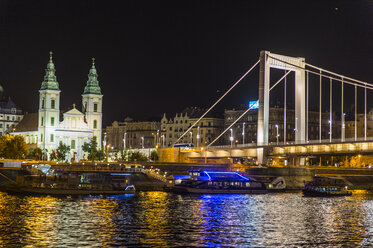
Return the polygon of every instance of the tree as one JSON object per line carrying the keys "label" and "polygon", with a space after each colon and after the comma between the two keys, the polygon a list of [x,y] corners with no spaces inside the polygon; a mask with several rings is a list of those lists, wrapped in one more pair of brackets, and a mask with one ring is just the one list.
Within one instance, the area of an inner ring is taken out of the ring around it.
{"label": "tree", "polygon": [[83,144],[82,149],[83,151],[88,153],[88,160],[90,160],[93,162],[99,160],[97,161],[101,161],[105,159],[105,153],[103,149],[98,149],[97,146],[97,142],[95,139],[91,139],[91,141],[90,143],[86,143],[86,142]]}
{"label": "tree", "polygon": [[66,145],[60,141],[59,145],[56,151],[57,160],[61,162],[65,161],[66,157],[66,156],[70,151],[70,146]]}
{"label": "tree", "polygon": [[142,153],[138,151],[132,151],[134,152],[129,152],[128,156],[128,160],[131,161],[148,161],[148,158]]}
{"label": "tree", "polygon": [[150,159],[153,161],[157,161],[158,159],[158,155],[156,150],[155,149],[151,151]]}
{"label": "tree", "polygon": [[128,161],[128,157],[129,153],[128,150],[124,149],[120,151],[119,154],[119,161],[121,162]]}
{"label": "tree", "polygon": [[29,153],[28,158],[34,159],[37,160],[41,160],[42,154],[42,150],[40,148],[36,147],[37,148],[31,148],[29,149]]}
{"label": "tree", "polygon": [[7,134],[8,135],[1,136],[0,139],[0,153],[2,157],[7,158],[16,159],[20,159],[24,158],[28,155],[29,151],[26,143],[23,137],[23,136],[18,135],[14,136],[15,135],[11,136]]}
{"label": "tree", "polygon": [[51,150],[51,151],[49,155],[49,160],[52,161],[57,160],[57,154],[55,153],[57,153],[55,149]]}

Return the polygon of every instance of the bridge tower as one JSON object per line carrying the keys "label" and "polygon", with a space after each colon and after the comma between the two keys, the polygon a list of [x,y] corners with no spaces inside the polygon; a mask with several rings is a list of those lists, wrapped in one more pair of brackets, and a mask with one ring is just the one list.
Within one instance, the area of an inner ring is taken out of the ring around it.
{"label": "bridge tower", "polygon": [[[305,58],[297,57],[291,57],[272,53],[268,51],[261,51],[260,54],[259,83],[259,107],[258,114],[257,137],[257,146],[268,146],[269,112],[269,100],[270,78],[270,69],[273,68],[289,71],[295,71],[295,143],[305,143],[306,139],[306,101],[305,78]],[[263,148],[258,148],[258,164],[265,164],[265,156]]]}

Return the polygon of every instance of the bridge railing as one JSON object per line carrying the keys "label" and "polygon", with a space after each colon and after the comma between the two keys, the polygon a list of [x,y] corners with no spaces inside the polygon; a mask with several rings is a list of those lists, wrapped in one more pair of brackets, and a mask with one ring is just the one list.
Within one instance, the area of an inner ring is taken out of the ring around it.
{"label": "bridge railing", "polygon": [[[345,138],[343,142],[342,142],[341,138],[330,139],[312,140],[307,141],[304,143],[297,143],[294,141],[289,141],[285,143],[283,142],[270,142],[269,141],[268,146],[276,146],[297,145],[318,144],[346,143],[361,142],[368,141],[366,142],[373,141],[373,137],[367,137],[366,139],[363,137],[359,137],[357,138]],[[214,146],[210,146],[209,149],[226,149],[233,148],[231,149],[239,148],[243,148],[258,147],[257,143],[248,143],[246,144],[240,144],[226,145]]]}

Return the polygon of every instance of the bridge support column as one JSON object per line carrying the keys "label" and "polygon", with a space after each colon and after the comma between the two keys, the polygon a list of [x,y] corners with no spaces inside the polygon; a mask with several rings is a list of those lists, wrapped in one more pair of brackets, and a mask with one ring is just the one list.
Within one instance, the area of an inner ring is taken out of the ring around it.
{"label": "bridge support column", "polygon": [[269,97],[270,75],[270,67],[269,63],[268,52],[264,51],[260,51],[260,56],[259,81],[259,105],[258,114],[257,137],[257,145],[268,145],[268,137],[269,115]]}
{"label": "bridge support column", "polygon": [[[296,120],[295,126],[296,130],[295,131],[295,143],[305,143],[306,139],[306,101],[305,78],[305,71],[303,70],[296,70],[295,73],[295,122]],[[304,64],[304,59],[303,61],[303,66]]]}
{"label": "bridge support column", "polygon": [[267,155],[268,149],[266,148],[257,148],[257,165],[264,166],[266,165],[267,161]]}

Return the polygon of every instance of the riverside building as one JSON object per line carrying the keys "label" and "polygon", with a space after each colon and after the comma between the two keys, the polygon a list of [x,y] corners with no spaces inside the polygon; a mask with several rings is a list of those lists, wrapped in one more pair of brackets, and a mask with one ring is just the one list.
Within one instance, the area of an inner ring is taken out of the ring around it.
{"label": "riverside building", "polygon": [[50,53],[50,59],[45,72],[44,80],[39,91],[39,109],[37,113],[32,113],[25,116],[16,128],[15,135],[22,135],[25,139],[28,145],[41,148],[45,154],[49,155],[50,152],[58,147],[60,142],[70,146],[71,150],[67,159],[78,160],[88,156],[82,150],[82,145],[89,142],[93,139],[95,139],[99,148],[101,147],[102,115],[102,103],[103,97],[99,84],[97,71],[95,67],[94,58],[88,76],[88,80],[82,95],[82,111],[78,110],[74,103],[71,109],[64,112],[60,110],[60,95],[61,91],[55,73],[55,68],[52,57],[52,53]]}

